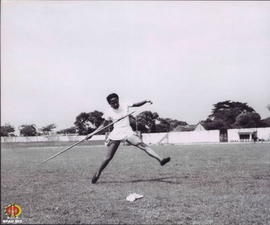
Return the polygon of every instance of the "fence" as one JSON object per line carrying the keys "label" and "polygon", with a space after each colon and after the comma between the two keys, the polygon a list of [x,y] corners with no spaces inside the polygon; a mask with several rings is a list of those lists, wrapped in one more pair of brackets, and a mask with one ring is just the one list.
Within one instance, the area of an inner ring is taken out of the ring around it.
{"label": "fence", "polygon": [[[5,143],[14,142],[67,142],[72,141],[74,142],[82,140],[85,136],[68,135],[64,136],[60,135],[49,135],[47,136],[41,136],[23,137],[1,137],[1,142]],[[96,135],[91,138],[91,139],[96,141],[105,140],[105,136],[103,135]]]}
{"label": "fence", "polygon": [[[208,130],[206,131],[196,131],[180,132],[158,133],[145,133],[142,135],[144,143],[153,144],[170,144],[193,143],[220,143],[220,134],[219,130]],[[22,137],[1,137],[1,143],[20,142],[69,142],[73,141],[74,142],[82,140],[86,136],[81,136],[69,135],[65,136],[55,135],[50,135],[46,136]],[[241,142],[239,133],[242,132],[252,133],[253,132],[257,132],[257,137],[261,140],[270,141],[270,127],[266,128],[260,128],[238,129],[228,129],[228,142]],[[100,141],[97,143],[103,143],[105,140],[105,135],[96,135],[91,138],[92,141]]]}
{"label": "fence", "polygon": [[[158,133],[151,133],[143,134],[143,141],[149,144],[172,143],[170,144],[179,143],[187,143],[210,142],[219,142],[219,130],[213,131],[202,131],[184,132],[180,132]],[[23,137],[1,137],[1,143],[20,142],[59,142],[78,141],[82,140],[85,136],[76,136],[70,135],[66,136],[54,135],[45,136]],[[91,138],[91,140],[96,141],[105,141],[105,135],[96,135]]]}

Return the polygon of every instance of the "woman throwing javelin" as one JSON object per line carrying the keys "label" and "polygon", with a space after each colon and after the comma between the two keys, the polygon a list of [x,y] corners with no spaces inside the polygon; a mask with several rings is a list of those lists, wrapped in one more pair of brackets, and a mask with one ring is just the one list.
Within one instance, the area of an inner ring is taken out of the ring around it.
{"label": "woman throwing javelin", "polygon": [[[106,167],[112,159],[119,146],[122,141],[125,141],[130,144],[138,148],[143,150],[150,156],[156,159],[160,163],[161,167],[170,161],[170,157],[162,158],[139,138],[133,131],[130,125],[129,118],[127,117],[114,124],[113,130],[108,137],[108,141],[107,145],[108,147],[108,151],[105,158],[98,169],[94,175],[92,179],[92,184],[96,183],[100,176],[102,172]],[[139,107],[147,103],[153,104],[148,100],[137,103],[130,105],[122,103],[119,103],[119,97],[115,92],[107,96],[107,100],[110,106],[109,110],[102,116],[105,120],[101,126],[101,129],[104,125],[105,121],[115,121],[129,113],[129,107]]]}

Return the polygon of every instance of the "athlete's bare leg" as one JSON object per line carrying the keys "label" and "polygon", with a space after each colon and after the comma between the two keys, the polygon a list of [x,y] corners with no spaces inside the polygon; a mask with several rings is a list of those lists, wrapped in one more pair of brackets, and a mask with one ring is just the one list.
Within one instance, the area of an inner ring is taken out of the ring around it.
{"label": "athlete's bare leg", "polygon": [[92,183],[96,183],[100,176],[102,172],[106,167],[112,159],[119,146],[120,142],[121,141],[113,141],[110,145],[109,147],[108,145],[108,151],[105,157],[105,158],[96,172],[92,179]]}
{"label": "athlete's bare leg", "polygon": [[135,146],[140,149],[144,151],[150,156],[154,158],[159,161],[159,162],[162,166],[166,164],[166,163],[170,161],[170,157],[164,158],[164,159],[160,156],[151,148],[146,144],[143,142],[142,141],[136,142],[136,139],[132,139],[132,138],[128,140],[127,141],[127,142],[134,146]]}

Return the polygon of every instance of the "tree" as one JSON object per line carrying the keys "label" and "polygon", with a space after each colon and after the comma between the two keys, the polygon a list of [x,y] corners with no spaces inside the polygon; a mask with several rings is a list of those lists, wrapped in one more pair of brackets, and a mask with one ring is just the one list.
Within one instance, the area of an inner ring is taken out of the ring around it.
{"label": "tree", "polygon": [[94,126],[89,120],[89,113],[84,112],[80,113],[76,118],[76,121],[74,122],[75,126],[78,131],[79,135],[86,135],[90,133],[94,130],[95,127]]}
{"label": "tree", "polygon": [[103,113],[95,110],[95,111],[89,113],[89,121],[93,124],[95,128],[99,127],[104,120],[102,117],[103,115]]}
{"label": "tree", "polygon": [[170,131],[174,130],[177,126],[181,125],[182,126],[188,125],[186,122],[177,120],[177,119],[166,118],[164,119],[169,125]]}
{"label": "tree", "polygon": [[52,130],[56,128],[56,125],[54,124],[50,124],[40,129],[41,130],[43,134],[48,135]]}
{"label": "tree", "polygon": [[171,130],[170,123],[170,122],[166,120],[168,119],[161,118],[157,118],[156,123],[156,132],[169,132]]}
{"label": "tree", "polygon": [[166,118],[158,118],[156,122],[156,132],[168,132],[172,131],[177,127],[180,125],[183,126],[187,125],[187,123],[183,121],[180,121],[176,119]]}
{"label": "tree", "polygon": [[68,128],[60,130],[61,131],[57,131],[57,134],[76,134],[77,131],[75,126]]}
{"label": "tree", "polygon": [[[74,122],[75,126],[78,131],[79,135],[86,135],[92,132],[102,123],[104,119],[102,117],[103,113],[98,111],[94,111],[89,113],[84,112],[80,113],[76,118],[76,121]],[[101,134],[105,132],[104,130]]]}
{"label": "tree", "polygon": [[234,128],[246,128],[259,127],[261,124],[261,118],[259,114],[255,112],[246,112],[248,113],[243,113],[239,114],[236,118],[236,121],[233,125]]}
{"label": "tree", "polygon": [[155,124],[155,120],[158,118],[158,114],[157,113],[153,113],[150,111],[144,111],[142,112],[136,116],[137,126],[138,131],[143,132],[141,133],[146,133],[155,132],[156,130]]}
{"label": "tree", "polygon": [[37,130],[35,124],[30,124],[32,125],[22,125],[19,127],[20,135],[23,136],[36,136],[37,134]]}
{"label": "tree", "polygon": [[266,118],[261,120],[260,123],[260,127],[270,127],[270,117],[268,117]]}
{"label": "tree", "polygon": [[[270,127],[270,117],[268,117],[266,118],[261,120],[260,122],[260,126],[258,127]],[[269,103],[266,107],[270,112],[270,105]]]}
{"label": "tree", "polygon": [[14,131],[15,133],[15,131],[14,127],[8,124],[4,124],[6,125],[0,127],[0,135],[3,136],[10,136]]}
{"label": "tree", "polygon": [[214,103],[214,108],[212,110],[212,114],[208,116],[208,118],[204,123],[205,127],[209,127],[211,129],[226,129],[233,128],[236,121],[237,116],[241,114],[248,113],[256,113],[254,109],[251,107],[246,104],[248,103],[234,102],[229,100],[227,101],[219,102],[215,104]]}
{"label": "tree", "polygon": [[130,126],[131,126],[133,131],[136,131],[137,129],[137,123],[136,118],[132,115],[129,116]]}
{"label": "tree", "polygon": [[225,130],[227,129],[227,125],[226,124],[223,120],[219,119],[212,120],[209,118],[207,118],[207,120],[201,122],[205,129],[208,130]]}
{"label": "tree", "polygon": [[174,119],[168,118],[160,118],[157,112],[152,113],[151,111],[144,111],[137,116],[137,124],[138,130],[144,133],[147,132],[167,132],[171,131],[179,125],[187,125],[187,123],[185,122]]}

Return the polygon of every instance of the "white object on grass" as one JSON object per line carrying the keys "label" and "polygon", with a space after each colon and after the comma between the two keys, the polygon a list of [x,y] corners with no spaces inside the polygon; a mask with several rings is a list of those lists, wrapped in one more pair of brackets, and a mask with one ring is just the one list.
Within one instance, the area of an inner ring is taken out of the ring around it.
{"label": "white object on grass", "polygon": [[137,199],[143,198],[143,195],[137,194],[138,193],[134,193],[130,194],[129,196],[127,196],[126,200],[132,202],[136,200]]}

